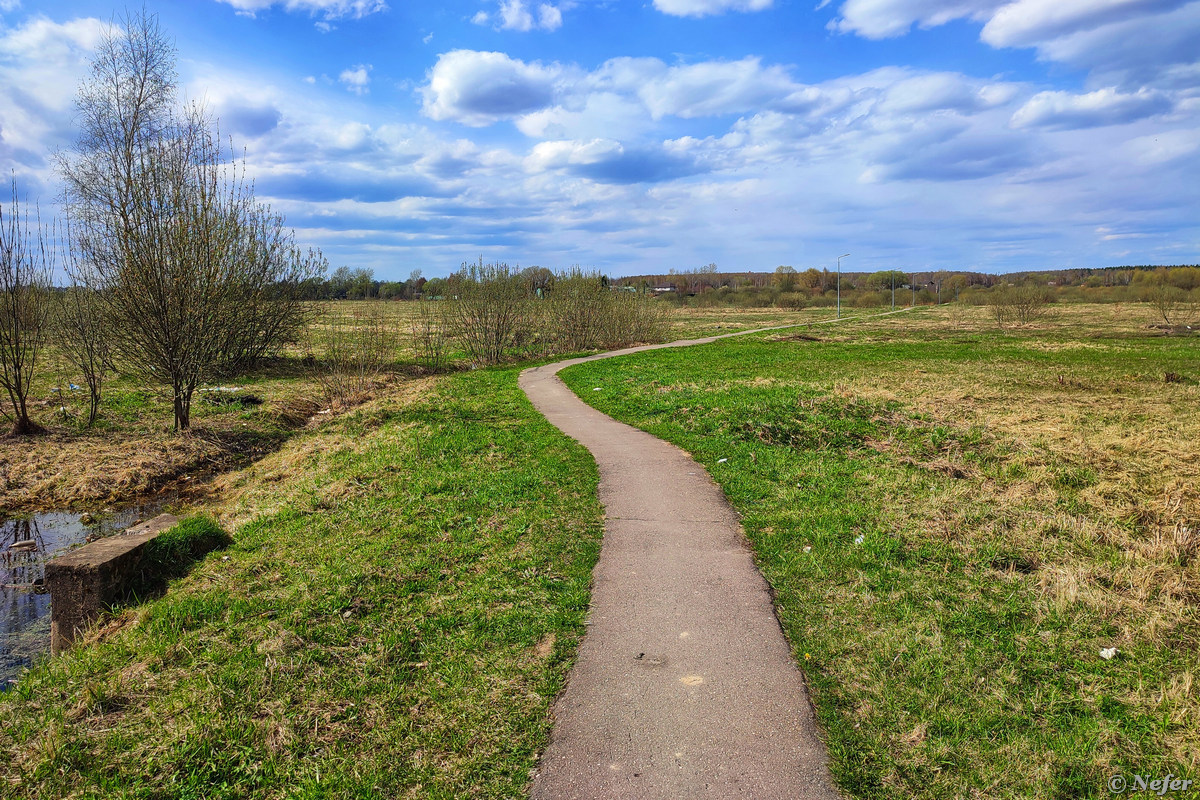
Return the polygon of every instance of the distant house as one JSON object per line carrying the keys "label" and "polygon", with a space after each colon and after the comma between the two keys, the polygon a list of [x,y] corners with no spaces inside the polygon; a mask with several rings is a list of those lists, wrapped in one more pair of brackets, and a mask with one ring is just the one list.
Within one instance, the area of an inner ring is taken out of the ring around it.
{"label": "distant house", "polygon": [[676,288],[673,286],[654,286],[651,291],[656,294],[675,292]]}

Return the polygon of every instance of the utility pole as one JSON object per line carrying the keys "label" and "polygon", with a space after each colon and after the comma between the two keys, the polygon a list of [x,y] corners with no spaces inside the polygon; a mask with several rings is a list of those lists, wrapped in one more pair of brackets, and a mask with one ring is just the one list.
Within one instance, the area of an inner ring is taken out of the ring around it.
{"label": "utility pole", "polygon": [[912,302],[911,306],[915,308],[915,296],[916,292],[915,285],[915,272],[910,274],[910,286],[912,290]]}
{"label": "utility pole", "polygon": [[893,268],[891,276],[892,289],[891,296],[891,308],[894,312],[895,308],[895,276],[896,272]]}

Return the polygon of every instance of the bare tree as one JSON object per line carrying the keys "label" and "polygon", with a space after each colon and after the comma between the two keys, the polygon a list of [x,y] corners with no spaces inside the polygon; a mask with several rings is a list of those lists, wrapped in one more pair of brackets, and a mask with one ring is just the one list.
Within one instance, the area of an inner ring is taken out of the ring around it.
{"label": "bare tree", "polygon": [[1180,288],[1164,284],[1160,284],[1147,291],[1144,296],[1146,301],[1167,326],[1187,324],[1196,314],[1198,305],[1197,301],[1184,290]]}
{"label": "bare tree", "polygon": [[124,364],[171,388],[176,430],[189,428],[192,395],[202,381],[234,371],[298,334],[307,318],[299,284],[325,267],[319,252],[301,253],[280,217],[256,202],[243,165],[222,149],[214,124],[200,108],[176,109],[174,49],[152,15],[131,15],[105,35],[77,99],[82,132],[74,150],[59,157],[79,255],[73,262],[73,277],[90,287],[105,305],[115,349]]}
{"label": "bare tree", "polygon": [[80,374],[88,389],[89,398],[88,427],[92,426],[98,417],[103,385],[112,363],[111,335],[110,326],[106,324],[105,308],[94,291],[85,286],[73,285],[63,292],[57,304],[56,327],[58,344],[64,356]]}
{"label": "bare tree", "polygon": [[0,384],[8,395],[10,408],[0,407],[0,413],[12,423],[12,434],[23,435],[41,432],[42,428],[29,418],[28,401],[41,347],[48,330],[51,306],[49,289],[53,264],[53,251],[47,242],[38,217],[32,223],[27,213],[22,217],[15,181],[12,185],[12,201],[7,215],[0,203]]}

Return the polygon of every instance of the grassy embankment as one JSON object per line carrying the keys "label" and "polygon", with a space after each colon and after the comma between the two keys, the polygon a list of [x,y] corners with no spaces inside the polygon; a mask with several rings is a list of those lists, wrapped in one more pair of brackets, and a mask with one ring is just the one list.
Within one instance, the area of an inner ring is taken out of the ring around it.
{"label": "grassy embankment", "polygon": [[[954,308],[732,340],[684,350],[667,350],[576,366],[562,374],[586,402],[679,445],[703,462],[740,512],[762,571],[774,589],[781,620],[811,687],[837,781],[854,797],[1105,797],[1113,773],[1195,776],[1200,752],[1196,603],[1200,596],[1200,348],[1196,336],[1166,336],[1145,327],[1152,319],[1144,307],[1063,307],[1037,328],[998,331],[982,309]],[[1120,651],[1111,661],[1098,654],[1111,646]]]}
{"label": "grassy embankment", "polygon": [[214,511],[233,533],[234,545],[208,558],[160,598],[126,610],[82,646],[23,675],[16,688],[0,696],[0,797],[34,798],[520,797],[530,769],[549,734],[548,704],[562,684],[581,633],[601,530],[593,462],[537,415],[516,386],[516,370],[498,368],[411,382],[343,416],[293,434],[278,452],[220,481],[213,493],[225,499]]}

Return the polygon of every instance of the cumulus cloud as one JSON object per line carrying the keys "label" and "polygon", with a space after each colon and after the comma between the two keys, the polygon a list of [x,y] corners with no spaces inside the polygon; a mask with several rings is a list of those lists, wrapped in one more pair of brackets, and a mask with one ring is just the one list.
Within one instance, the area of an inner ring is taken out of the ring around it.
{"label": "cumulus cloud", "polygon": [[38,16],[11,28],[0,28],[0,162],[16,173],[24,189],[50,184],[51,174],[48,152],[57,147],[67,147],[74,136],[72,126],[73,98],[80,77],[86,70],[91,53],[108,25],[98,19],[86,18],[60,23]]}
{"label": "cumulus cloud", "polygon": [[[649,70],[656,73],[645,77],[638,92],[655,118],[667,115],[690,118],[742,112],[755,108],[792,105],[807,107],[817,100],[812,88],[795,83],[783,68],[774,66],[764,68],[758,58],[752,57],[732,62],[711,61],[696,64]],[[619,69],[623,62],[616,62],[610,68]]]}
{"label": "cumulus cloud", "polygon": [[215,111],[223,132],[254,138],[260,137],[276,129],[282,119],[282,112],[271,104],[256,105],[234,102]]}
{"label": "cumulus cloud", "polygon": [[453,120],[478,127],[511,118],[527,136],[577,138],[594,126],[645,128],[665,117],[685,119],[738,114],[764,108],[792,113],[809,113],[846,104],[852,94],[846,90],[829,92],[795,81],[782,66],[764,66],[758,58],[670,66],[656,58],[615,58],[589,73],[572,66],[527,63],[500,53],[455,50],[440,57],[423,89],[426,115],[437,120]]}
{"label": "cumulus cloud", "polygon": [[847,0],[839,9],[839,17],[830,23],[830,28],[843,33],[852,33],[871,39],[881,39],[904,35],[915,25],[926,28],[939,26],[961,18],[985,19],[998,8],[1004,5],[1007,0]]}
{"label": "cumulus cloud", "polygon": [[533,173],[556,170],[601,183],[620,184],[652,183],[671,180],[699,173],[701,169],[696,162],[683,154],[673,153],[661,146],[651,147],[631,147],[612,139],[594,139],[590,141],[554,141],[537,144],[526,160],[526,168]]}
{"label": "cumulus cloud", "polygon": [[948,110],[968,114],[1004,105],[1012,101],[1019,89],[1011,84],[1001,84],[978,80],[956,73],[909,74],[904,70],[895,70],[896,80],[888,85],[880,104],[881,111],[904,114],[923,113]]}
{"label": "cumulus cloud", "polygon": [[472,17],[471,22],[477,25],[486,25],[494,21],[497,30],[509,30],[523,32],[538,30],[551,32],[560,28],[563,23],[562,11],[573,6],[572,0],[563,0],[558,3],[532,3],[525,0],[500,0],[497,10],[493,15],[481,10]]}
{"label": "cumulus cloud", "polygon": [[995,47],[1020,47],[1031,46],[1062,35],[1091,30],[1104,25],[1169,10],[1186,4],[1189,0],[1017,0],[998,9],[982,29],[981,39]]}
{"label": "cumulus cloud", "polygon": [[731,11],[750,12],[760,11],[769,8],[773,5],[773,0],[654,0],[654,6],[661,12],[669,15],[685,17],[698,17],[721,14]]}
{"label": "cumulus cloud", "polygon": [[472,126],[485,126],[502,119],[509,119],[551,106],[563,69],[557,65],[545,66],[513,59],[503,53],[457,50],[442,55],[428,74],[428,85],[422,89],[424,97],[423,112],[434,120],[451,120]]}
{"label": "cumulus cloud", "polygon": [[239,13],[253,17],[259,12],[278,6],[289,12],[301,12],[316,16],[320,16],[326,21],[346,18],[357,19],[387,10],[388,6],[385,0],[218,0],[235,8]]}
{"label": "cumulus cloud", "polygon": [[1115,83],[1130,89],[1143,84],[1193,86],[1200,76],[1200,68],[1195,68],[1195,54],[1200,48],[1200,1],[1186,0],[845,0],[829,26],[833,30],[874,39],[902,36],[914,26],[932,28],[957,19],[969,19],[982,23],[980,39],[995,48],[1034,47],[1043,60],[1058,61],[1093,72],[1093,83]]}
{"label": "cumulus cloud", "polygon": [[1073,33],[1039,43],[1037,47],[1040,57],[1089,71],[1100,80],[1127,88],[1137,88],[1143,85],[1190,90],[1200,83],[1200,71],[1196,56],[1200,49],[1200,2],[1192,2],[1174,10],[1132,18]]}
{"label": "cumulus cloud", "polygon": [[865,174],[868,179],[939,181],[963,181],[1014,173],[1037,163],[1037,157],[1032,144],[1027,138],[1005,133],[973,130],[951,132],[935,131],[930,135],[923,131],[897,138],[875,156],[875,165]]}
{"label": "cumulus cloud", "polygon": [[361,64],[340,72],[339,81],[345,85],[348,91],[361,95],[369,93],[370,75],[373,65]]}
{"label": "cumulus cloud", "polygon": [[408,170],[383,172],[356,167],[336,166],[293,171],[285,171],[262,174],[256,180],[256,189],[265,195],[279,198],[302,199],[308,202],[324,203],[342,200],[351,200],[361,203],[383,203],[411,197],[446,197],[450,194],[435,182]]}
{"label": "cumulus cloud", "polygon": [[1034,127],[1063,130],[1125,124],[1170,111],[1174,105],[1170,98],[1158,91],[1143,89],[1134,93],[1122,93],[1110,87],[1084,94],[1056,91],[1041,92],[1028,100],[1012,117],[1012,125],[1019,128]]}

